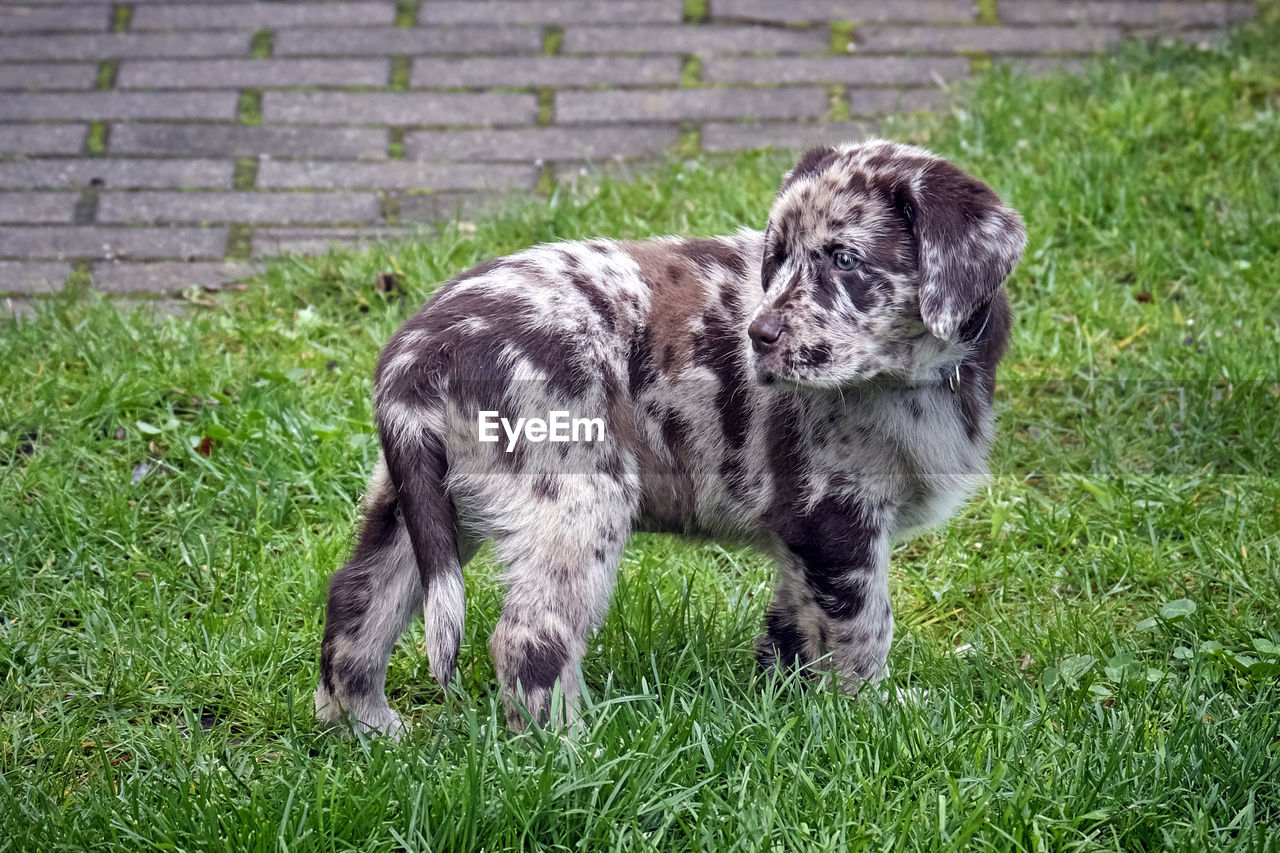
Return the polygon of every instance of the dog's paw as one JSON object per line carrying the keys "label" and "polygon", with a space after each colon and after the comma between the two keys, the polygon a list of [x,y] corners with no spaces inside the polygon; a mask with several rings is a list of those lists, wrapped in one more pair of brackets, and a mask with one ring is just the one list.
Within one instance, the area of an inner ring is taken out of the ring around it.
{"label": "dog's paw", "polygon": [[387,737],[394,741],[400,741],[407,731],[406,726],[397,712],[387,707],[384,712],[370,718],[359,719],[353,716],[351,720],[351,725],[358,727],[363,734],[370,737]]}
{"label": "dog's paw", "polygon": [[399,741],[408,729],[399,714],[384,703],[379,706],[366,707],[350,710],[344,709],[337,699],[321,686],[315,692],[315,712],[318,725],[322,731],[342,737],[350,737],[357,731],[369,737],[383,736]]}

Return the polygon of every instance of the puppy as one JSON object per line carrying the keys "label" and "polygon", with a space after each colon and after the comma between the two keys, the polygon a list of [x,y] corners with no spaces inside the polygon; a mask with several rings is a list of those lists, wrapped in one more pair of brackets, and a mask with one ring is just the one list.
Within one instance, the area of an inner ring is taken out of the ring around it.
{"label": "puppy", "polygon": [[322,723],[353,722],[367,732],[399,735],[403,724],[384,698],[384,677],[393,645],[419,606],[425,610],[427,651],[433,676],[446,687],[455,668],[465,614],[462,568],[483,540],[492,540],[505,570],[506,600],[490,642],[510,726],[561,719],[550,700],[557,682],[571,716],[587,637],[605,615],[626,538],[633,529],[709,536],[757,547],[777,560],[777,581],[756,654],[762,667],[820,667],[848,690],[884,678],[893,629],[887,570],[891,538],[946,519],[984,478],[993,429],[992,399],[996,368],[1005,351],[1011,311],[1002,285],[1025,248],[1023,222],[985,184],[920,148],[877,140],[808,151],[782,182],[764,233],[746,230],[725,238],[551,244],[486,262],[448,283],[392,337],[376,365],[374,404],[383,453],[369,485],[356,552],[331,579],[315,709]]}

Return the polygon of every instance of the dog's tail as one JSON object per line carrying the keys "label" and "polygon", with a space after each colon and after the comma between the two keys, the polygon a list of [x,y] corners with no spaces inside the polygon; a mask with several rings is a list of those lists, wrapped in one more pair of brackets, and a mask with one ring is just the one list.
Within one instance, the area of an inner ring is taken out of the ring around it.
{"label": "dog's tail", "polygon": [[464,627],[465,595],[458,541],[457,511],[446,482],[447,462],[442,438],[421,425],[406,432],[398,432],[383,423],[381,429],[383,446],[389,474],[396,491],[398,507],[412,546],[424,594],[423,608],[428,659],[432,673],[442,687],[447,687],[454,673]]}

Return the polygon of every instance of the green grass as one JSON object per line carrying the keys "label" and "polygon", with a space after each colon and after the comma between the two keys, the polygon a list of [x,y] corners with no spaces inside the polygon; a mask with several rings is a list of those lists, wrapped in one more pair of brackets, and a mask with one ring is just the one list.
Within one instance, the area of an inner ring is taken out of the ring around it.
{"label": "green grass", "polygon": [[[761,223],[787,156],[767,153],[669,164],[631,184],[607,180],[580,196],[555,196],[399,245],[274,262],[260,283],[185,321],[116,310],[103,298],[57,299],[28,322],[0,328],[0,849],[351,849],[772,850],[947,849],[1280,850],[1280,484],[1280,364],[1280,27],[1244,35],[1222,51],[1131,49],[1119,63],[1098,62],[1081,77],[1028,81],[997,73],[952,115],[894,128],[981,175],[1026,216],[1031,238],[1026,258],[1010,283],[1018,318],[998,397],[1002,423],[992,482],[948,527],[895,550],[893,577],[898,630],[890,685],[912,693],[905,703],[756,683],[749,645],[760,628],[770,570],[753,555],[660,537],[636,537],[627,549],[611,614],[583,667],[590,692],[582,732],[514,735],[502,727],[486,640],[501,603],[492,565],[482,558],[468,574],[468,622],[457,688],[444,695],[429,677],[419,625],[405,637],[388,674],[391,700],[413,726],[405,743],[339,741],[316,735],[310,719],[326,578],[350,548],[355,499],[377,454],[368,398],[376,350],[437,283],[479,260],[544,240],[591,235],[710,234]],[[402,272],[404,291],[382,295],[372,285],[378,271]]]}

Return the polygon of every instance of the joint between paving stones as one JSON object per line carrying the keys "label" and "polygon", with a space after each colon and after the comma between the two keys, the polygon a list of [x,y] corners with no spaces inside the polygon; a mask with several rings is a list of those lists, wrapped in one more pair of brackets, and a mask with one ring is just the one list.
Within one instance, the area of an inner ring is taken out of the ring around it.
{"label": "joint between paving stones", "polygon": [[384,193],[379,200],[380,212],[383,223],[392,225],[399,224],[402,212],[401,200],[399,196],[389,193]]}
{"label": "joint between paving stones", "polygon": [[983,52],[976,52],[970,56],[970,74],[976,75],[990,71],[994,67],[994,63],[989,53]]}
{"label": "joint between paving stones", "polygon": [[547,56],[561,56],[563,51],[564,31],[563,27],[553,25],[545,28],[543,36],[542,47],[542,55]]}
{"label": "joint between paving stones", "polygon": [[232,190],[250,190],[255,189],[259,167],[259,162],[256,158],[248,157],[240,157],[235,162],[232,183]]}
{"label": "joint between paving stones", "polygon": [[536,122],[537,126],[542,127],[550,126],[554,122],[555,116],[554,104],[555,100],[555,89],[550,87],[541,87],[536,90],[538,111]]}
{"label": "joint between paving stones", "polygon": [[708,21],[711,13],[709,0],[684,0],[682,20],[686,24],[702,24]]}
{"label": "joint between paving stones", "polygon": [[274,53],[274,33],[270,30],[262,29],[254,32],[251,42],[251,58],[260,59],[270,58]]}
{"label": "joint between paving stones", "polygon": [[241,223],[235,223],[228,226],[227,237],[224,252],[224,258],[228,260],[250,260],[252,253],[252,229],[250,225]]}
{"label": "joint between paving stones", "polygon": [[854,44],[855,26],[852,21],[834,21],[829,24],[829,53],[838,56],[848,55],[852,50]]}
{"label": "joint between paving stones", "polygon": [[989,26],[999,24],[1000,19],[999,17],[998,0],[974,0],[978,11],[976,23],[980,25]]}
{"label": "joint between paving stones", "polygon": [[92,285],[92,262],[86,259],[77,259],[72,262],[71,269],[64,284],[64,291],[73,291],[82,293],[90,289]]}
{"label": "joint between paving stones", "polygon": [[119,70],[120,60],[116,59],[107,59],[99,62],[96,74],[94,87],[95,91],[107,91],[115,88]]}
{"label": "joint between paving stones", "polygon": [[388,158],[391,160],[404,160],[404,140],[408,129],[402,126],[388,128]]}
{"label": "joint between paving stones", "polygon": [[99,192],[95,189],[86,189],[79,194],[73,210],[72,225],[88,225],[96,222],[99,199]]}
{"label": "joint between paving stones", "polygon": [[827,117],[831,122],[839,122],[848,121],[851,116],[851,111],[847,87],[842,84],[833,84],[828,87],[828,93],[830,100],[830,105]]}
{"label": "joint between paving stones", "polygon": [[254,126],[262,126],[262,92],[258,89],[245,89],[240,92],[237,104],[237,120],[241,125]]}
{"label": "joint between paving stones", "polygon": [[680,88],[698,88],[702,86],[702,63],[700,58],[693,54],[685,54],[682,60],[680,84]]}
{"label": "joint between paving stones", "polygon": [[133,6],[125,4],[118,4],[111,7],[110,32],[115,33],[121,33],[128,32],[130,27],[133,13]]}
{"label": "joint between paving stones", "polygon": [[534,192],[545,197],[550,197],[555,191],[557,187],[557,181],[555,167],[550,163],[544,163],[540,165]]}
{"label": "joint between paving stones", "polygon": [[396,27],[403,28],[409,28],[415,26],[417,21],[419,5],[418,0],[397,0],[395,18],[394,22]]}
{"label": "joint between paving stones", "polygon": [[391,64],[389,84],[392,91],[408,91],[411,78],[411,58],[407,55],[393,55],[391,59]]}
{"label": "joint between paving stones", "polygon": [[680,122],[676,141],[673,148],[674,153],[679,157],[688,158],[697,156],[701,150],[701,135],[702,129],[699,123],[692,121]]}
{"label": "joint between paving stones", "polygon": [[101,157],[105,151],[108,143],[109,127],[105,121],[96,120],[90,122],[88,131],[84,142],[83,151],[86,156],[93,157]]}

